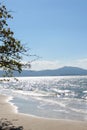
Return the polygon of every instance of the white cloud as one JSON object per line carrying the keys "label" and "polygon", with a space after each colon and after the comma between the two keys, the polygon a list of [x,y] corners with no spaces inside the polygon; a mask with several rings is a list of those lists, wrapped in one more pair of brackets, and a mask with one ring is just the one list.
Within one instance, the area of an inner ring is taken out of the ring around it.
{"label": "white cloud", "polygon": [[73,63],[73,65],[81,68],[87,69],[87,58],[83,58],[85,59],[80,59]]}
{"label": "white cloud", "polygon": [[30,68],[33,70],[40,70],[51,69],[55,69],[63,66],[61,64],[59,61],[51,61],[43,60],[39,60],[41,61],[36,61],[31,64],[32,67]]}
{"label": "white cloud", "polygon": [[64,64],[64,66],[70,66],[84,68],[82,69],[87,69],[87,58],[85,58],[81,59],[73,60]]}
{"label": "white cloud", "polygon": [[65,62],[64,61],[60,61],[54,60],[56,61],[52,60],[54,61],[50,60],[45,60],[35,61],[31,63],[31,67],[32,65],[31,70],[42,70],[51,69],[55,69],[65,66],[69,66],[78,67],[82,68],[87,69],[87,58],[83,59],[79,59],[72,61],[74,60]]}

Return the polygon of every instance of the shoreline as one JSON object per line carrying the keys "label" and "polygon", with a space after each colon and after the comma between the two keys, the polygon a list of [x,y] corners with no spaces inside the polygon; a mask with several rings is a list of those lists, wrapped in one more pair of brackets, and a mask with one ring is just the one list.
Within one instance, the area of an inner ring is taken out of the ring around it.
{"label": "shoreline", "polygon": [[11,96],[7,96],[6,94],[7,99],[8,97],[7,101],[13,108],[15,113],[17,114],[21,114],[25,116],[36,118],[39,119],[37,118],[41,119],[52,120],[59,120],[63,121],[61,120],[69,121],[73,121],[80,122],[78,121],[84,122],[82,121],[87,122],[87,120],[83,120],[69,119],[62,119],[58,118],[60,119],[56,118],[51,118],[53,117],[49,118],[51,117],[45,117],[41,116],[41,117],[36,115],[24,113],[19,111],[18,108],[18,106],[14,105],[16,104],[11,101],[12,100],[15,98]]}
{"label": "shoreline", "polygon": [[0,95],[0,119],[2,118],[6,118],[13,123],[13,125],[19,126],[23,126],[24,130],[61,130],[59,129],[64,130],[87,130],[87,122],[85,121],[74,121],[68,120],[52,119],[48,119],[36,117],[34,116],[35,117],[25,114],[27,115],[18,112],[16,113],[14,104],[10,105],[12,104],[8,101],[11,100],[11,96],[10,98],[4,95]]}

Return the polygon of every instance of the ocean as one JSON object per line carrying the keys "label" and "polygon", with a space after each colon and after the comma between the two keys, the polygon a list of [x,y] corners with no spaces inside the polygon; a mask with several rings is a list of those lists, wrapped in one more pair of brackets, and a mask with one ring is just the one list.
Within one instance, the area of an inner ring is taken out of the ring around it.
{"label": "ocean", "polygon": [[10,78],[10,81],[4,80],[6,81],[0,81],[0,94],[5,94],[5,95],[13,97],[11,101],[13,104],[17,106],[18,110],[18,112],[35,116],[53,119],[79,120],[83,121],[87,121],[87,76],[58,76],[54,77],[50,76],[51,77],[20,77],[16,78],[19,80],[14,80],[14,78]]}

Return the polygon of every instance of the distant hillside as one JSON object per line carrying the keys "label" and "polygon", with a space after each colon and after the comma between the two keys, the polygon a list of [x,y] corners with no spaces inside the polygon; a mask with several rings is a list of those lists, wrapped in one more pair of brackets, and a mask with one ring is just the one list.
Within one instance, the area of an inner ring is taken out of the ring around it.
{"label": "distant hillside", "polygon": [[[68,66],[57,69],[53,70],[49,70],[35,71],[27,70],[23,70],[21,74],[17,73],[19,72],[14,72],[14,76],[20,77],[18,76],[22,77],[31,76],[62,76],[75,75],[87,75],[87,70],[81,68],[75,67],[66,67]],[[0,77],[2,77],[3,73],[4,72],[0,70]]]}

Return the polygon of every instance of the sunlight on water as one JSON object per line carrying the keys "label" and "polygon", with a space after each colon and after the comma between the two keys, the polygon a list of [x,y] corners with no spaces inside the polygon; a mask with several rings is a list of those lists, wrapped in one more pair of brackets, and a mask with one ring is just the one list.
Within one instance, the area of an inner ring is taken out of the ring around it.
{"label": "sunlight on water", "polygon": [[38,116],[43,117],[49,118],[66,119],[87,120],[87,76],[61,76],[57,77],[24,77],[18,78],[18,81],[15,81],[12,77],[9,82],[5,81],[4,82],[0,82],[0,93],[10,95],[14,97],[13,101],[18,107],[20,112],[24,113]]}

